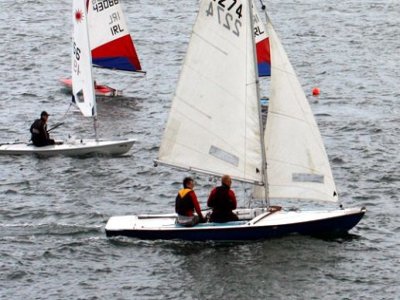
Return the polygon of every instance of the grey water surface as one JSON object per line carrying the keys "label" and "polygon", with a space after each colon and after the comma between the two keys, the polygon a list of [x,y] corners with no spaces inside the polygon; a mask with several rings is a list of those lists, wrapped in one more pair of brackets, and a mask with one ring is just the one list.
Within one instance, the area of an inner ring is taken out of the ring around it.
{"label": "grey water surface", "polygon": [[[348,237],[333,239],[320,239],[299,236],[249,243],[197,243],[107,239],[104,232],[105,222],[113,215],[172,212],[175,195],[186,173],[163,167],[153,167],[182,62],[198,7],[198,0],[135,0],[122,3],[146,76],[120,72],[94,71],[97,81],[124,90],[124,98],[98,100],[100,137],[136,137],[139,141],[125,157],[94,157],[82,159],[61,157],[41,158],[26,156],[0,156],[0,299],[400,299],[400,206],[399,202],[400,184],[400,104],[400,3],[396,0],[346,0],[342,1],[292,0],[267,2],[271,17],[315,112],[332,166],[341,202],[345,207],[366,206],[368,210],[364,218]],[[61,91],[58,79],[70,75],[71,23],[71,1],[0,0],[0,142],[29,140],[29,125],[45,108],[51,115],[48,123],[66,122],[52,133],[54,137],[93,137],[92,122],[69,108],[70,97]],[[196,176],[196,190],[203,207],[213,183],[203,176]],[[233,187],[244,206],[246,188],[235,182]],[[318,99],[310,95],[315,85],[322,90]]]}

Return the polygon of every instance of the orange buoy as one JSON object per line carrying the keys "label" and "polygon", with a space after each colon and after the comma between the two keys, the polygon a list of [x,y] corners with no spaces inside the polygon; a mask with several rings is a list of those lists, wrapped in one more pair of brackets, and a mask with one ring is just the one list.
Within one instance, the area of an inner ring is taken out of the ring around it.
{"label": "orange buoy", "polygon": [[320,93],[320,89],[318,87],[314,87],[312,90],[312,95],[314,96],[318,96]]}

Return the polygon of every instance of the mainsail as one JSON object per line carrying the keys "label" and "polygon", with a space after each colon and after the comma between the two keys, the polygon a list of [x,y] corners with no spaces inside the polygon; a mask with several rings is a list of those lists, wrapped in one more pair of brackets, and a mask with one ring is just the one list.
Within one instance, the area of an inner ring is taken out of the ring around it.
{"label": "mainsail", "polygon": [[97,113],[96,108],[93,77],[92,76],[92,67],[91,54],[89,46],[89,41],[87,23],[87,15],[86,0],[73,0],[73,9],[72,13],[73,31],[72,63],[72,78],[73,100],[79,108],[84,116],[91,117],[95,117]]}
{"label": "mainsail", "polygon": [[[326,201],[337,201],[337,194],[329,162],[318,127],[306,97],[290,62],[270,21],[267,19],[267,28],[269,35],[271,51],[271,60],[272,64],[269,103],[265,136],[267,164],[267,174],[269,190],[269,198],[300,199]],[[256,197],[263,197],[263,190],[257,189]]]}
{"label": "mainsail", "polygon": [[115,1],[92,0],[88,2],[88,8],[90,40],[90,46],[92,50],[92,54],[93,64],[99,67],[127,71],[141,71],[141,66],[134,45],[125,20],[121,5],[121,0]]}
{"label": "mainsail", "polygon": [[255,60],[255,45],[253,37],[252,16],[249,0],[243,0],[230,2],[203,0],[195,23],[172,105],[169,117],[160,148],[158,161],[167,164],[210,174],[228,174],[238,180],[263,183],[263,150],[261,144],[261,133],[258,97],[257,68]]}

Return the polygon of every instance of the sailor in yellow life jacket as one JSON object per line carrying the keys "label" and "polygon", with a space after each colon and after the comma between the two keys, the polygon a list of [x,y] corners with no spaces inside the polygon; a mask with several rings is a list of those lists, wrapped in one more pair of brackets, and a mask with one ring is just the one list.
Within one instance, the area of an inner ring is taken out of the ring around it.
{"label": "sailor in yellow life jacket", "polygon": [[[194,180],[190,177],[186,177],[183,181],[183,186],[184,188],[179,191],[176,197],[175,206],[175,210],[178,215],[178,223],[185,226],[191,226],[195,225],[200,222],[205,222],[205,218],[203,217],[199,203],[196,195],[193,189],[194,187]],[[196,211],[197,215],[194,214]]]}

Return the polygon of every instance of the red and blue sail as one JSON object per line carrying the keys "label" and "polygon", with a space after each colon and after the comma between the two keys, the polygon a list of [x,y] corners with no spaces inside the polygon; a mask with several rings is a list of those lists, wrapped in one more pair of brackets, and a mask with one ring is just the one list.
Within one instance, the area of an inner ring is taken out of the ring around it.
{"label": "red and blue sail", "polygon": [[127,71],[137,72],[142,70],[138,56],[124,17],[121,5],[121,1],[113,1],[114,5],[104,5],[105,1],[93,0],[88,2],[88,11],[89,31],[90,43],[92,54],[92,61],[93,65],[104,68]]}
{"label": "red and blue sail", "polygon": [[257,56],[258,68],[259,77],[271,76],[271,66],[270,49],[269,38],[265,38],[256,44],[256,52]]}
{"label": "red and blue sail", "polygon": [[105,68],[127,71],[131,71],[133,72],[142,70],[133,42],[130,35],[128,34],[92,50],[92,61],[94,65]]}
{"label": "red and blue sail", "polygon": [[266,28],[260,17],[253,2],[253,10],[254,32],[256,46],[256,50],[259,76],[261,77],[270,76],[271,74],[271,63],[270,50],[269,37],[267,33]]}

